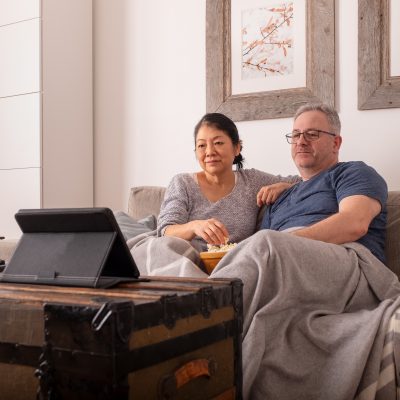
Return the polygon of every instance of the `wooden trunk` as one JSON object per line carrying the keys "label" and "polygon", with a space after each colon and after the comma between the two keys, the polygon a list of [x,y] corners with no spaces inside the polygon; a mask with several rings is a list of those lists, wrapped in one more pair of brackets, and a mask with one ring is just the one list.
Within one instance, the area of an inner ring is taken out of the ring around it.
{"label": "wooden trunk", "polygon": [[124,284],[112,289],[95,289],[0,283],[0,396],[2,400],[35,399],[37,394],[39,399],[141,399],[240,399],[242,382],[241,367],[242,295],[242,283],[236,280],[188,279],[178,278],[152,278],[147,281]]}

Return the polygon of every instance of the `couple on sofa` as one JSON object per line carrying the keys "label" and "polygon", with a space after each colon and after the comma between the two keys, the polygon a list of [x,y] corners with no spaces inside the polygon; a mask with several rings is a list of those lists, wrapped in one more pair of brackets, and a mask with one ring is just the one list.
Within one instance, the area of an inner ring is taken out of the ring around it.
{"label": "couple on sofa", "polygon": [[[199,267],[199,251],[205,250],[206,244],[222,244],[227,239],[240,243],[222,259],[209,278],[240,278],[243,283],[244,318],[243,335],[243,394],[245,399],[316,399],[389,398],[395,398],[396,384],[394,380],[383,386],[378,384],[382,350],[388,340],[385,335],[388,322],[399,304],[400,285],[397,278],[384,264],[384,239],[386,220],[387,185],[374,169],[361,162],[339,162],[339,150],[342,142],[340,120],[336,110],[322,104],[309,104],[299,108],[294,117],[293,131],[285,136],[291,147],[291,153],[300,175],[285,178],[242,167],[241,143],[235,124],[222,114],[206,114],[195,127],[195,153],[203,171],[193,174],[180,174],[174,177],[167,190],[158,221],[158,237],[142,235],[127,242],[142,275],[207,276]],[[260,230],[255,234],[258,206],[269,204],[263,218]],[[237,171],[232,171],[232,163],[237,165]]]}

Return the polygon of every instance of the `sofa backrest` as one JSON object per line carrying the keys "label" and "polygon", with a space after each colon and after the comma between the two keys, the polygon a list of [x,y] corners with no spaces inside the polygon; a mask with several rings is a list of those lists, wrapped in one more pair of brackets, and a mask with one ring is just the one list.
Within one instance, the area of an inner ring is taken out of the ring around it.
{"label": "sofa backrest", "polygon": [[[387,209],[388,213],[387,218],[386,255],[388,267],[400,277],[400,191],[390,191],[387,204]],[[140,219],[150,215],[154,215],[158,216],[161,204],[163,200],[165,192],[165,187],[155,186],[140,186],[131,188],[128,204],[128,212],[134,219]]]}
{"label": "sofa backrest", "polygon": [[158,186],[140,186],[136,187],[131,187],[130,192],[128,203],[128,213],[132,218],[139,219],[145,218],[149,215],[153,215],[158,216],[162,202],[163,201],[166,188]]}

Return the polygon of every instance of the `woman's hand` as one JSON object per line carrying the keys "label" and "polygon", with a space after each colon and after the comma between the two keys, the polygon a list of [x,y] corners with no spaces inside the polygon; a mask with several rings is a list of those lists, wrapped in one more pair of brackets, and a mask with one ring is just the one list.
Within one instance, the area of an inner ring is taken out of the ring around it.
{"label": "woman's hand", "polygon": [[261,188],[257,195],[257,205],[260,207],[265,204],[269,205],[275,202],[282,192],[286,190],[291,187],[294,183],[279,182],[277,183],[265,186]]}
{"label": "woman's hand", "polygon": [[196,236],[198,236],[205,240],[209,244],[216,245],[225,244],[227,238],[229,238],[229,234],[224,224],[217,220],[213,218],[206,220],[194,220],[184,224],[169,225],[164,231],[164,235],[169,236],[174,236],[179,237],[186,240],[192,240]]}
{"label": "woman's hand", "polygon": [[225,244],[227,238],[229,238],[229,234],[224,224],[217,220],[212,218],[207,220],[199,220],[191,221],[190,224],[192,224],[194,234],[202,238],[209,244],[216,245]]}

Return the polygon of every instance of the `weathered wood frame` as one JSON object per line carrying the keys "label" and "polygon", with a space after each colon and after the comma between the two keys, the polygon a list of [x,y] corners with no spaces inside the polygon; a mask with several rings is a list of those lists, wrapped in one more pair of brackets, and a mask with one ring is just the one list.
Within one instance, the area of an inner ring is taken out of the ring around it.
{"label": "weathered wood frame", "polygon": [[390,26],[389,22],[390,10],[389,0],[359,0],[358,7],[358,109],[362,110],[400,107],[400,77],[394,77],[390,76]]}
{"label": "weathered wood frame", "polygon": [[221,112],[236,121],[269,119],[274,118],[291,117],[300,105],[310,102],[323,102],[334,106],[335,96],[335,45],[334,0],[307,0],[306,67],[306,87],[286,89],[236,95],[232,95],[231,82],[231,0],[206,0],[206,94],[207,112]]}

